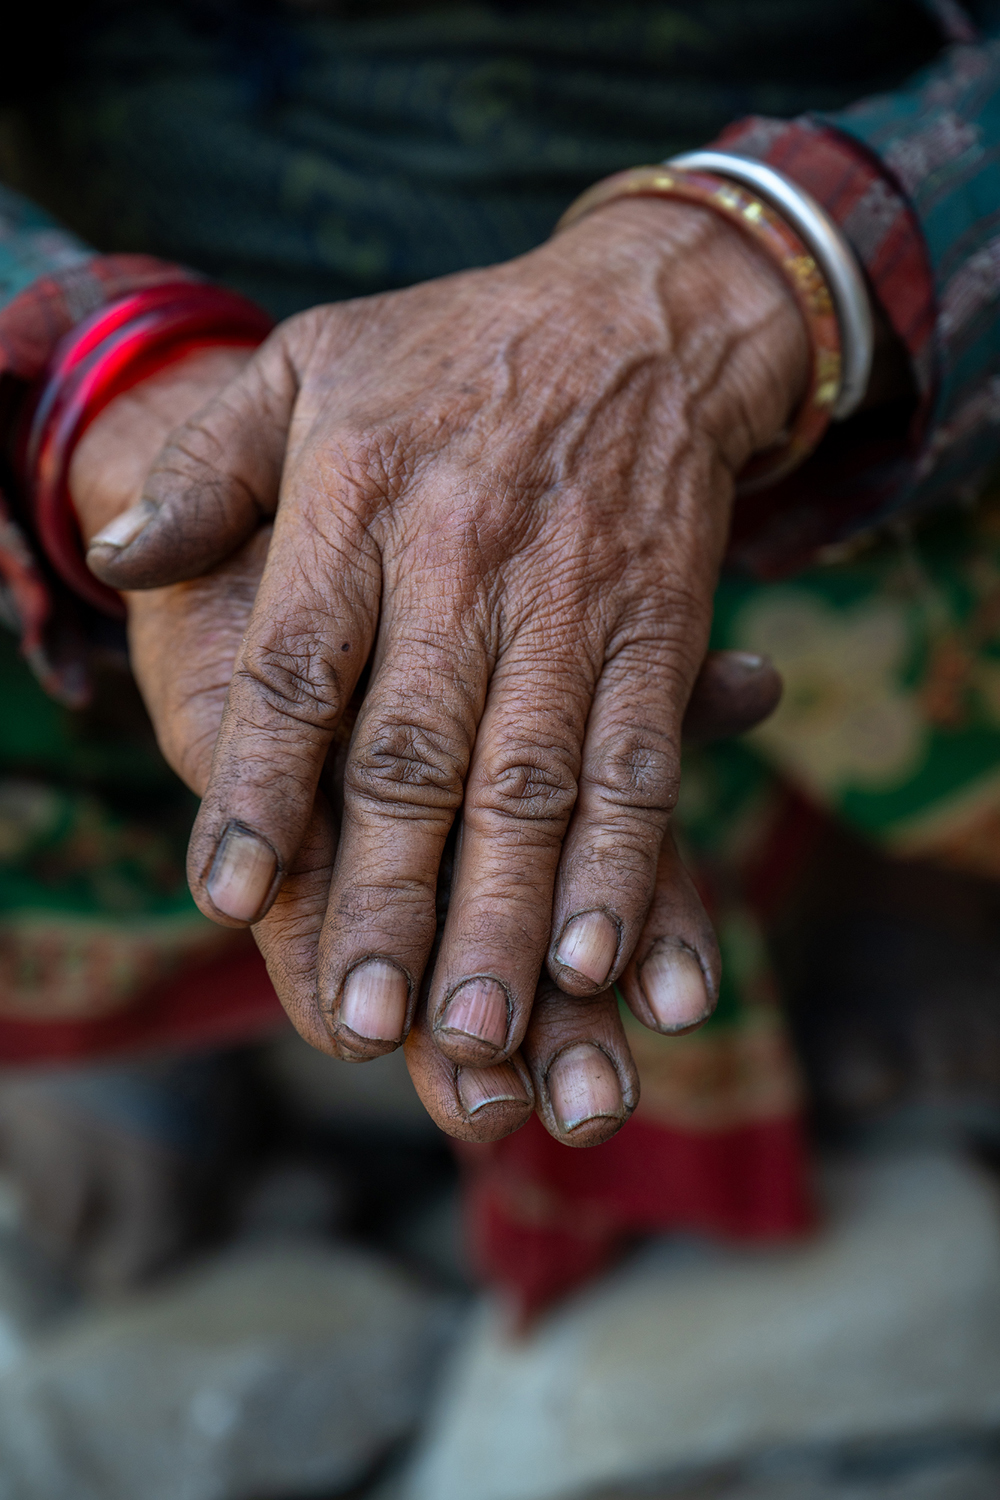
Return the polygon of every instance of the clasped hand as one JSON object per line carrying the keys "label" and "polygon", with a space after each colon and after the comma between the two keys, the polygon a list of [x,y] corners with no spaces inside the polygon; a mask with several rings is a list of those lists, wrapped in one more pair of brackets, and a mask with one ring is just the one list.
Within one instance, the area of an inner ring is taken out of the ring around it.
{"label": "clasped hand", "polygon": [[[132,663],[168,761],[204,799],[190,842],[189,883],[201,910],[226,926],[252,924],[280,997],[305,1038],[337,1056],[363,1061],[405,1043],[413,1079],[432,1116],[450,1133],[479,1141],[507,1134],[536,1109],[556,1137],[583,1146],[608,1138],[635,1107],[638,1086],[611,987],[617,984],[638,1020],[662,1033],[687,1030],[711,1012],[719,979],[714,935],[667,832],[678,784],[681,724],[707,648],[713,589],[725,544],[735,472],[780,432],[805,382],[806,338],[794,302],[773,270],[732,226],[690,205],[638,201],[612,205],[520,260],[361,301],[314,309],[283,324],[253,357],[216,350],[119,398],[79,445],[70,479],[86,534],[94,572],[129,595]],[[699,711],[739,727],[774,704],[774,677],[733,661],[703,675]]]}

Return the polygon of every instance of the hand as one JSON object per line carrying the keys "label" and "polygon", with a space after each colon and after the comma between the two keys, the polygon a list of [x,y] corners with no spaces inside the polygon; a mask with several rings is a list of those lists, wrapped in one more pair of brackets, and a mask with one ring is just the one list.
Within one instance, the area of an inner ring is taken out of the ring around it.
{"label": "hand", "polygon": [[[725,533],[732,471],[778,432],[804,380],[805,341],[791,297],[736,231],[693,208],[638,202],[607,210],[512,266],[292,320],[228,392],[166,451],[147,491],[148,524],[131,545],[97,550],[97,570],[114,583],[147,584],[197,570],[238,543],[273,506],[283,460],[285,490],[270,559],[240,661],[193,850],[193,883],[205,910],[231,921],[260,914],[283,888],[259,934],[283,996],[315,1040],[354,1057],[383,1051],[401,1036],[434,938],[434,889],[445,839],[467,775],[457,876],[429,1001],[439,1043],[452,1061],[478,1066],[510,1055],[525,1029],[546,944],[560,847],[576,802],[557,884],[553,979],[566,991],[600,996],[637,948],[659,1015],[633,965],[622,982],[635,1011],[667,1031],[699,1018],[711,1006],[715,961],[705,919],[681,919],[669,879],[650,910],[658,851],[673,792],[678,724],[704,647],[712,585]],[[314,858],[311,883],[281,878],[301,858],[325,751],[376,632],[376,608],[382,611],[374,673],[347,767],[344,836],[329,891]]]}
{"label": "hand", "polygon": [[[208,783],[211,761],[238,647],[248,625],[267,554],[272,527],[263,524],[237,553],[189,583],[127,594],[130,656],[166,759],[185,783],[200,795]],[[110,404],[86,432],[74,452],[70,476],[71,494],[85,541],[139,502],[149,471],[171,431],[215,398],[245,367],[251,357],[243,347],[202,350],[146,380]],[[733,651],[710,652],[700,668],[683,720],[684,745],[697,745],[743,733],[772,714],[783,690],[780,678],[766,658]]]}
{"label": "hand", "polygon": [[[432,1117],[445,1131],[472,1140],[492,1139],[524,1123],[535,1102],[552,1133],[577,1145],[606,1138],[634,1103],[636,1086],[628,1048],[607,994],[590,1001],[566,1000],[549,982],[536,1003],[532,1025],[515,1061],[484,1069],[450,1067],[423,1024],[412,1031],[407,1056],[415,1084]],[[194,581],[128,596],[131,660],[169,762],[195,791],[204,791],[235,658],[249,620],[266,557],[271,528],[264,526],[230,560]],[[170,428],[213,395],[247,360],[242,351],[211,351],[152,378],[113,403],[86,434],[74,456],[71,478],[76,507],[86,536],[136,502],[153,457]],[[780,698],[781,681],[766,661],[734,652],[715,652],[705,658],[684,719],[684,741],[702,741],[741,732],[767,716]],[[322,906],[335,850],[331,817],[316,820],[316,868],[299,867],[293,877],[299,885],[313,885]],[[598,1103],[612,1112],[576,1124],[573,1069],[581,1064],[589,1087],[605,1090]],[[697,917],[698,901],[669,847],[664,858],[664,897],[688,902]],[[322,1045],[311,1015],[299,1018],[304,1033]],[[601,1059],[614,1059],[610,1073]]]}
{"label": "hand", "polygon": [[[270,527],[256,533],[223,564],[191,583],[126,595],[131,665],[167,761],[192,790],[204,791],[236,653],[251,611],[266,556]],[[244,347],[204,349],[152,376],[113,401],[88,428],[74,450],[69,473],[70,492],[85,541],[136,504],[156,457],[171,432],[221,393],[246,366],[251,355]]]}

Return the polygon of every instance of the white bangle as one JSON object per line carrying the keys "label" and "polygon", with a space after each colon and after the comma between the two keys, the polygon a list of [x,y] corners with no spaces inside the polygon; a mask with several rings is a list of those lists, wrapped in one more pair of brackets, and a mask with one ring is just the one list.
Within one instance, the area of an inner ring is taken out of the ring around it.
{"label": "white bangle", "polygon": [[701,150],[672,157],[663,165],[680,170],[710,172],[752,188],[787,220],[811,252],[829,288],[839,328],[842,350],[841,390],[832,412],[833,420],[840,421],[851,415],[862,402],[870,380],[874,349],[873,321],[867,290],[854,252],[837,224],[812,196],[774,169],[754,159],[723,151]]}

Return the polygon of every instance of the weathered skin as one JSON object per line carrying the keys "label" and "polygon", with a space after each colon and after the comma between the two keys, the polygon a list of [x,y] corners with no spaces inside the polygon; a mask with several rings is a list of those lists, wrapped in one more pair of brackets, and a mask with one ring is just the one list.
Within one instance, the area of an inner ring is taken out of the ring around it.
{"label": "weathered skin", "polygon": [[[494,1139],[521,1124],[535,1106],[558,1138],[582,1145],[608,1138],[634,1108],[638,1086],[609,986],[617,981],[638,1019],[664,1032],[688,1029],[713,1008],[719,961],[711,928],[665,832],[677,792],[681,724],[706,651],[713,590],[726,538],[735,472],[780,433],[804,386],[808,343],[794,302],[777,273],[733,227],[696,207],[649,200],[611,205],[520,260],[363,301],[314,309],[283,324],[252,359],[236,351],[207,352],[118,399],[89,431],[75,454],[71,484],[88,537],[145,491],[137,517],[89,554],[96,573],[129,595],[133,665],[168,761],[204,799],[191,841],[189,879],[202,911],[229,926],[252,922],[281,998],[303,1036],[331,1053],[361,1060],[406,1043],[415,1082],[435,1120],[466,1139]],[[708,667],[692,710],[703,736],[730,716],[739,728],[774,705],[778,688],[766,668],[731,660]],[[368,658],[372,671],[345,759],[339,821],[326,798],[324,776]],[[447,918],[440,933],[436,905],[445,850],[453,865]]]}

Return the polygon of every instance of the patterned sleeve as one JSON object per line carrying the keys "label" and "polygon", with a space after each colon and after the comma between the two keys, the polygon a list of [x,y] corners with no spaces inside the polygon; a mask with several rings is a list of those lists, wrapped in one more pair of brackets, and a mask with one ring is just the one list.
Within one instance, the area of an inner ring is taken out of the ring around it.
{"label": "patterned sleeve", "polygon": [[60,227],[49,216],[28,200],[0,185],[0,311],[40,276],[59,272],[79,265],[93,256],[94,252],[75,236]]}
{"label": "patterned sleeve", "polygon": [[[22,197],[0,186],[0,412],[8,432],[30,384],[42,373],[59,339],[83,318],[105,304],[142,287],[193,276],[192,272],[145,255],[101,256]],[[47,692],[73,707],[87,698],[87,657],[96,631],[87,611],[50,573],[39,541],[15,494],[0,494],[0,623],[18,635],[23,653]]]}
{"label": "patterned sleeve", "polygon": [[827,548],[862,536],[886,522],[912,518],[937,505],[974,498],[1000,455],[1000,25],[979,36],[965,11],[949,2],[946,15],[954,42],[934,65],[897,92],[860,101],[840,113],[785,121],[756,117],[738,122],[725,131],[718,144],[775,165],[823,202],[853,244],[886,320],[910,354],[918,399],[905,412],[872,409],[831,431],[812,460],[783,484],[738,506],[731,556],[735,564],[765,578],[793,571]]}

